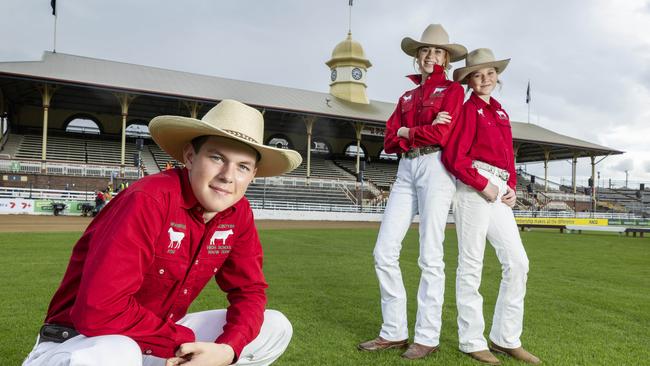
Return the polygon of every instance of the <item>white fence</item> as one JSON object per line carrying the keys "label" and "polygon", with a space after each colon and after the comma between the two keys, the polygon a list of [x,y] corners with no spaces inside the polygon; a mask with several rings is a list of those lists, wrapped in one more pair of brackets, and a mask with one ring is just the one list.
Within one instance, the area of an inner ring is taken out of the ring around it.
{"label": "white fence", "polygon": [[[352,204],[348,205],[320,204],[305,202],[291,202],[270,200],[251,200],[251,206],[255,209],[298,211],[329,212],[366,213],[383,213],[385,206],[365,205],[361,206]],[[94,192],[90,191],[76,191],[20,188],[0,187],[0,198],[39,199],[62,200],[75,200],[94,201]],[[560,218],[593,218],[616,219],[640,219],[640,216],[632,214],[589,212],[557,211],[543,211],[515,210],[514,213],[516,217],[537,217]]]}
{"label": "white fence", "polygon": [[95,197],[95,193],[91,191],[78,191],[62,190],[40,189],[19,188],[7,187],[0,187],[0,198],[20,198],[41,199],[64,200],[85,200],[92,201]]}
{"label": "white fence", "polygon": [[[117,166],[86,164],[75,163],[44,162],[25,160],[10,160],[0,159],[0,172],[4,172],[18,174],[38,174],[61,175],[96,177],[119,177],[121,168]],[[124,177],[130,179],[138,179],[140,176],[139,168],[124,166]]]}
{"label": "white fence", "polygon": [[[280,177],[257,178],[254,180],[255,184],[264,185],[298,186],[308,186],[328,188],[335,188],[343,186],[348,189],[356,189],[361,184],[352,180],[314,179],[316,178],[296,177],[284,177],[280,176]],[[364,182],[362,189],[372,192],[376,196],[381,195],[381,192],[373,185]]]}

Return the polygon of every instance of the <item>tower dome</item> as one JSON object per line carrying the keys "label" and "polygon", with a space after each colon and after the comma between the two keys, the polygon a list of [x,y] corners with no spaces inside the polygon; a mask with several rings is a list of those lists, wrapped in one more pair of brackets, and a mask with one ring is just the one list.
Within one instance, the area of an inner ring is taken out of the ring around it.
{"label": "tower dome", "polygon": [[330,94],[338,98],[356,103],[369,104],[369,100],[366,94],[366,73],[368,68],[372,66],[371,62],[367,59],[360,43],[352,39],[351,32],[348,32],[346,39],[337,44],[333,49],[331,59],[326,62],[331,72]]}

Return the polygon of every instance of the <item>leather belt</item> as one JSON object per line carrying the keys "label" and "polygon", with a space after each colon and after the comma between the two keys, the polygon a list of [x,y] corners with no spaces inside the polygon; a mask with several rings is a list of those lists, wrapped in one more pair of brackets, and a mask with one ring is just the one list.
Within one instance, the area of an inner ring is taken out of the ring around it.
{"label": "leather belt", "polygon": [[81,334],[73,328],[68,327],[54,324],[44,324],[41,328],[39,334],[39,339],[38,343],[47,342],[63,343],[67,340],[77,336]]}
{"label": "leather belt", "polygon": [[411,159],[421,156],[433,153],[441,150],[440,146],[434,145],[430,145],[432,146],[425,146],[411,149],[406,152],[402,153],[402,158]]}
{"label": "leather belt", "polygon": [[510,173],[506,170],[498,168],[486,163],[481,161],[476,160],[472,162],[472,166],[475,168],[480,169],[493,174],[502,180],[507,182],[510,176]]}

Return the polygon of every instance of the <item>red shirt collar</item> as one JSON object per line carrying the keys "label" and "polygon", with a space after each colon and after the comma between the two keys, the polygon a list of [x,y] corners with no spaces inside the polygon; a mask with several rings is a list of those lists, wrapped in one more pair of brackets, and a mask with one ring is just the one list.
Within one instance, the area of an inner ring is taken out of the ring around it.
{"label": "red shirt collar", "polygon": [[[446,75],[442,66],[438,65],[434,65],[433,73],[429,75],[424,84],[434,83],[438,83],[446,79]],[[413,74],[405,76],[416,84],[420,85],[422,81],[422,74]]]}
{"label": "red shirt collar", "polygon": [[490,102],[489,104],[487,103],[481,98],[473,92],[472,93],[469,99],[478,107],[476,108],[490,107],[495,110],[499,110],[501,109],[501,105],[500,104],[497,100],[492,97],[490,97]]}

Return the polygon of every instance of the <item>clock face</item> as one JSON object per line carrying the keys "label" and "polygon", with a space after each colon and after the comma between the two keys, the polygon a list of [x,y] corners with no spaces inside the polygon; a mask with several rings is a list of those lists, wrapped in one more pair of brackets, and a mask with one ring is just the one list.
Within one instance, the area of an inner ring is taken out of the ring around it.
{"label": "clock face", "polygon": [[331,72],[331,81],[335,81],[337,77],[337,71],[336,69],[332,69]]}
{"label": "clock face", "polygon": [[358,67],[357,69],[356,67],[352,69],[352,75],[353,79],[358,80],[360,80],[362,77],[362,72]]}

